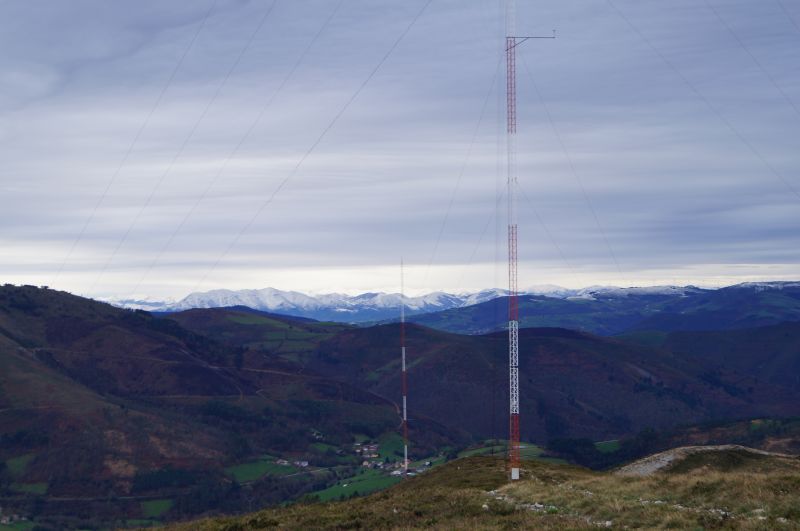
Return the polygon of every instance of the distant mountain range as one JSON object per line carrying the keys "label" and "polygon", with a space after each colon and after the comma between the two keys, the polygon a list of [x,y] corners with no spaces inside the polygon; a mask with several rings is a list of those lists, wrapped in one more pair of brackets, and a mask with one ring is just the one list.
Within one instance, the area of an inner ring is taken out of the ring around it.
{"label": "distant mountain range", "polygon": [[[746,322],[745,326],[756,324],[772,324],[786,320],[800,319],[800,282],[765,282],[739,284],[719,289],[707,289],[690,286],[616,287],[612,286],[595,286],[579,289],[572,289],[549,285],[531,287],[523,291],[523,326],[558,326],[585,330],[604,335],[621,333],[653,319],[657,321],[671,314],[673,323],[681,320],[680,315],[692,315],[693,304],[707,312],[715,302],[725,302],[727,312],[750,307],[754,304],[770,306],[767,318],[754,323]],[[180,301],[108,300],[116,306],[158,312],[174,312],[197,308],[211,308],[241,306],[263,311],[324,321],[355,323],[371,323],[399,319],[401,295],[397,293],[330,294],[314,295],[268,288],[253,290],[216,290],[191,294]],[[437,292],[417,297],[404,297],[406,312],[411,319],[432,327],[459,333],[485,333],[502,328],[505,318],[503,308],[508,291],[501,289],[487,289],[478,292],[457,294]],[[681,325],[673,324],[671,329],[685,329],[697,321]],[[740,299],[736,308],[731,308],[728,303],[731,297]],[[759,310],[754,310],[753,318],[758,317]]]}
{"label": "distant mountain range", "polygon": [[[374,292],[352,295],[334,293],[330,294],[310,295],[294,291],[284,291],[272,288],[253,290],[229,290],[223,289],[191,294],[177,302],[167,302],[143,300],[108,300],[116,306],[159,312],[174,312],[198,308],[211,308],[243,306],[258,310],[325,321],[359,323],[399,318],[401,299],[401,294]],[[427,313],[468,306],[505,296],[508,292],[498,289],[488,289],[477,293],[455,294],[436,292],[417,297],[403,297],[408,315]]]}

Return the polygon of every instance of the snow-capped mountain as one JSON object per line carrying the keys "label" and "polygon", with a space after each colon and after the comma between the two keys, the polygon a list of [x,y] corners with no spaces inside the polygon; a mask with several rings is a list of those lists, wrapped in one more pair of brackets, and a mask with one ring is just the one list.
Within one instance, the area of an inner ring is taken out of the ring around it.
{"label": "snow-capped mountain", "polygon": [[542,285],[533,285],[523,290],[523,294],[544,296],[546,297],[563,299],[571,297],[577,294],[580,290],[566,288],[555,285],[546,284]]}
{"label": "snow-capped mountain", "polygon": [[583,299],[612,298],[628,297],[659,296],[684,297],[690,294],[700,293],[706,290],[692,286],[668,286],[629,287],[625,288],[612,286],[593,286],[573,291],[575,292],[565,298]]}
{"label": "snow-capped mountain", "polygon": [[[352,322],[377,321],[398,318],[400,309],[401,294],[373,292],[351,295],[337,293],[310,295],[294,291],[284,291],[272,288],[253,290],[229,290],[223,289],[191,294],[179,301],[160,302],[143,299],[106,300],[112,304],[126,308],[165,312],[181,311],[196,308],[207,308],[243,306],[258,310],[321,320]],[[480,292],[455,295],[442,292],[436,292],[417,297],[404,297],[405,310],[408,315],[432,312],[471,305],[487,301],[506,294],[504,290],[485,290]]]}
{"label": "snow-capped mountain", "polygon": [[770,282],[747,282],[734,285],[723,289],[749,289],[758,292],[774,290],[783,290],[789,288],[800,288],[800,282],[794,281],[774,281]]}
{"label": "snow-capped mountain", "polygon": [[[193,293],[177,303],[165,308],[171,311],[177,311],[195,308],[207,308],[233,306],[245,306],[263,311],[280,312],[289,310],[302,311],[315,311],[328,309],[340,312],[348,312],[369,309],[377,310],[388,309],[399,311],[401,295],[393,293],[365,293],[354,296],[334,293],[314,296],[292,291],[283,291],[272,288],[266,288],[259,290],[217,290],[201,293]],[[404,297],[406,309],[410,311],[433,311],[461,306],[464,302],[462,297],[441,292],[436,292],[419,297]]]}
{"label": "snow-capped mountain", "polygon": [[[223,289],[191,294],[175,304],[169,306],[164,310],[173,311],[178,311],[196,308],[208,308],[238,306],[245,306],[255,309],[280,313],[285,310],[315,310],[324,307],[326,303],[314,297],[296,291],[283,291],[272,288],[267,288],[256,290],[240,290],[236,291]],[[337,295],[333,294],[325,296],[329,299],[328,306],[336,299]]]}
{"label": "snow-capped mountain", "polygon": [[[263,289],[235,290],[222,289],[192,294],[177,302],[161,302],[149,300],[124,300],[108,301],[118,306],[155,311],[181,311],[196,308],[243,306],[258,310],[321,320],[340,321],[358,323],[398,318],[401,298],[399,293],[370,292],[357,295],[336,293],[312,295],[294,291],[284,291],[273,288]],[[596,286],[580,289],[572,289],[551,285],[541,285],[528,287],[520,294],[559,299],[588,299],[649,296],[668,296],[679,297],[702,291],[694,287],[663,286],[622,288],[610,286]],[[404,300],[406,313],[410,315],[428,313],[480,304],[507,295],[507,290],[494,288],[480,291],[454,294],[439,291],[416,297],[405,296]]]}
{"label": "snow-capped mountain", "polygon": [[508,295],[508,290],[495,288],[493,289],[488,289],[473,293],[464,293],[460,295],[462,302],[461,306],[469,306],[492,300],[499,297],[503,297]]}
{"label": "snow-capped mountain", "polygon": [[170,306],[175,304],[175,300],[161,300],[149,298],[130,298],[126,299],[100,298],[99,300],[106,302],[115,306],[135,310],[141,310],[158,312],[163,311]]}
{"label": "snow-capped mountain", "polygon": [[591,286],[579,289],[571,289],[553,285],[541,285],[528,287],[523,293],[527,295],[537,295],[551,298],[564,299],[575,299],[594,300],[598,298],[609,298],[655,296],[667,296],[680,297],[695,293],[699,293],[706,290],[692,286],[673,286],[669,285],[661,286],[629,287],[605,286]]}

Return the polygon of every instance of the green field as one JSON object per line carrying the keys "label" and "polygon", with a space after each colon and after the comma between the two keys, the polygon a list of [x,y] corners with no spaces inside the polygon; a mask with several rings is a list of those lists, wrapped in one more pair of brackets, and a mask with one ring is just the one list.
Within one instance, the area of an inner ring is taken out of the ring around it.
{"label": "green field", "polygon": [[458,457],[469,457],[479,455],[502,454],[506,451],[506,445],[491,445],[489,446],[484,446],[476,448],[472,448],[459,452]]}
{"label": "green field", "polygon": [[18,457],[7,460],[6,464],[10,473],[16,477],[23,475],[27,467],[30,462],[35,456],[32,452]]}
{"label": "green field", "polygon": [[396,476],[390,476],[381,471],[375,470],[366,470],[355,476],[341,480],[335,485],[321,491],[316,492],[311,495],[322,501],[330,501],[349,497],[355,494],[361,495],[373,492],[387,488],[403,480]]}
{"label": "green field", "polygon": [[157,500],[153,500],[142,502],[141,505],[142,513],[145,518],[157,518],[159,517],[171,509],[174,503],[172,499],[159,499]]}
{"label": "green field", "polygon": [[618,451],[620,448],[620,442],[617,440],[611,440],[605,441],[595,443],[595,447],[602,453],[612,453]]}
{"label": "green field", "polygon": [[285,341],[279,348],[279,352],[284,353],[293,353],[310,351],[314,349],[316,345],[312,342],[300,339],[296,340],[290,338]]}
{"label": "green field", "polygon": [[[504,441],[490,441],[500,443],[500,444],[489,445],[471,448],[459,452],[458,457],[468,457],[480,455],[503,455],[507,450],[507,443]],[[522,443],[520,452],[522,459],[537,459],[552,462],[558,462],[561,460],[554,460],[553,458],[541,457],[544,451],[540,446],[528,443]]]}
{"label": "green field", "polygon": [[335,446],[330,444],[320,442],[316,442],[309,445],[309,447],[321,452],[325,452],[328,450],[335,450],[339,449]]}
{"label": "green field", "polygon": [[409,469],[414,469],[426,466],[426,463],[431,462],[430,468],[437,467],[435,466],[441,465],[447,462],[445,455],[440,455],[436,457],[430,457],[426,458],[416,461],[409,461]]}
{"label": "green field", "polygon": [[227,316],[227,319],[238,324],[251,325],[268,325],[277,328],[289,328],[288,324],[278,320],[269,318],[264,316],[238,314],[236,315],[231,315]]}
{"label": "green field", "polygon": [[9,531],[29,531],[33,530],[36,526],[36,524],[27,520],[26,522],[16,522],[12,524],[4,525],[0,524],[0,530],[4,531],[8,530]]}
{"label": "green field", "polygon": [[245,463],[229,467],[225,469],[226,473],[234,478],[238,483],[246,483],[258,480],[268,475],[283,476],[294,473],[300,470],[293,466],[278,465],[274,461],[266,459]]}
{"label": "green field", "polygon": [[379,440],[379,450],[378,452],[381,458],[389,458],[394,461],[398,458],[402,458],[403,454],[403,448],[404,444],[403,439],[398,433],[391,432],[382,436]]}
{"label": "green field", "polygon": [[521,457],[524,459],[529,459],[540,458],[544,451],[540,446],[526,443],[522,443],[520,451]]}
{"label": "green field", "polygon": [[42,495],[46,494],[48,489],[48,483],[11,483],[10,489],[16,492],[29,494]]}

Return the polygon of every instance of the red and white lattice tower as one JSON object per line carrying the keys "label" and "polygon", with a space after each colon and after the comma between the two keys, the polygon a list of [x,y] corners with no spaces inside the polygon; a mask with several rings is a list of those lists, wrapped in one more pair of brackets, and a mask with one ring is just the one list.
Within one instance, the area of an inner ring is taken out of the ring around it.
{"label": "red and white lattice tower", "polygon": [[508,247],[509,317],[508,329],[509,341],[509,403],[510,407],[509,464],[511,481],[518,480],[520,476],[520,430],[519,419],[520,405],[519,382],[519,343],[518,326],[519,316],[518,293],[518,273],[516,199],[517,176],[516,171],[516,131],[517,127],[516,104],[516,59],[515,54],[517,42],[515,24],[515,0],[506,0],[506,37],[505,41],[507,85],[507,186],[508,212]]}
{"label": "red and white lattice tower", "polygon": [[407,381],[406,360],[405,331],[405,308],[404,285],[403,263],[401,259],[401,298],[400,302],[401,320],[400,328],[401,338],[401,361],[402,383],[402,425],[404,445],[404,459],[403,463],[404,475],[408,475],[408,435],[407,412]]}

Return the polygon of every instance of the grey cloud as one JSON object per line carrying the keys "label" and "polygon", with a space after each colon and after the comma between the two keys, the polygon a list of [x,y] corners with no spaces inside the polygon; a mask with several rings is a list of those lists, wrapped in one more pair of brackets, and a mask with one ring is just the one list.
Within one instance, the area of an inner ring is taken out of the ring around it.
{"label": "grey cloud", "polygon": [[[613,251],[626,277],[646,283],[660,266],[718,278],[746,263],[748,279],[762,268],[767,276],[798,262],[798,200],[604,1],[519,1],[519,31],[540,34],[558,28],[558,40],[526,43],[520,49],[520,214],[523,272],[575,269],[583,280],[614,270]],[[365,272],[394,267],[401,256],[436,288],[449,289],[471,261],[480,268],[503,254],[504,213],[496,220],[497,154],[502,155],[503,72],[495,79],[501,44],[498,2],[437,0],[298,172],[222,261],[206,287],[262,287],[279,277],[285,289],[319,290],[327,267],[364,272],[336,285],[352,291],[378,289],[380,285],[361,285]],[[0,244],[14,251],[0,255],[0,275],[14,282],[50,283],[211,3],[64,1],[5,2],[0,24]],[[95,288],[96,294],[132,290],[147,270],[142,293],[177,297],[205,275],[358,86],[422,3],[348,1],[202,200],[196,203],[336,2],[278,0],[277,6]],[[104,267],[270,3],[220,0],[65,269],[62,287],[84,293]],[[703,3],[614,0],[616,4],[687,79],[799,190],[798,117]],[[775,5],[740,0],[712,0],[715,7],[791,99],[800,105],[800,33]],[[446,211],[486,94],[491,87],[487,111],[451,210]],[[529,69],[582,181],[576,182],[531,82]],[[452,274],[425,273],[445,214],[448,218],[433,266],[451,270]],[[597,214],[598,226],[579,184]]]}

